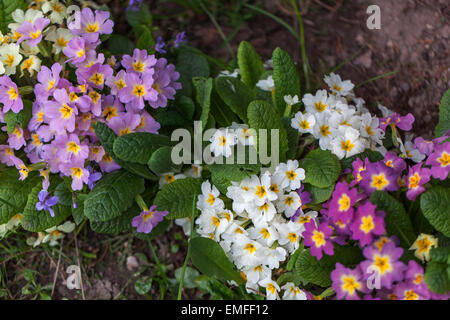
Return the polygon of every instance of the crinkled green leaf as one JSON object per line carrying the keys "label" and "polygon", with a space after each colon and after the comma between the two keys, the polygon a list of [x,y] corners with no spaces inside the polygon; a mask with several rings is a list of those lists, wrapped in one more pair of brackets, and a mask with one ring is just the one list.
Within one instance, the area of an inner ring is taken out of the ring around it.
{"label": "crinkled green leaf", "polygon": [[252,101],[248,107],[248,118],[250,127],[255,130],[257,134],[259,134],[258,129],[267,129],[267,154],[271,154],[271,129],[279,129],[279,140],[276,144],[279,149],[279,157],[281,162],[285,161],[286,157],[286,153],[288,149],[288,145],[287,134],[280,116],[276,113],[273,107],[269,103],[259,100]]}
{"label": "crinkled green leaf", "polygon": [[435,136],[438,137],[444,135],[447,130],[450,130],[450,89],[448,90],[447,90],[442,98],[440,105],[439,112],[439,121],[435,129]]}
{"label": "crinkled green leaf", "polygon": [[185,119],[192,120],[193,117],[195,112],[195,105],[192,99],[189,97],[183,95],[179,95],[176,100],[175,107],[177,110]]}
{"label": "crinkled green leaf", "polygon": [[448,266],[446,263],[434,262],[436,261],[432,261],[427,264],[424,279],[425,277],[425,282],[428,288],[435,293],[442,294],[447,294],[450,290],[450,281],[447,270]]}
{"label": "crinkled green leaf", "polygon": [[369,149],[367,149],[361,153],[358,154],[348,158],[345,158],[341,160],[342,168],[345,169],[352,169],[352,163],[358,158],[364,161],[365,158],[367,158],[372,162],[377,162],[381,160],[383,160],[383,155],[377,151],[373,151]]}
{"label": "crinkled green leaf", "polygon": [[[66,218],[70,216],[72,212],[71,206],[63,205],[62,203],[58,203],[52,207],[54,213],[54,217],[51,216],[49,211],[41,210],[40,212],[36,208],[36,204],[39,200],[38,195],[42,188],[42,184],[37,184],[31,191],[29,194],[27,203],[23,211],[22,223],[23,229],[34,232],[42,231],[60,224],[66,220]],[[50,186],[48,190],[49,194],[53,195],[56,188],[61,180],[59,177],[54,176],[50,178]]]}
{"label": "crinkled green leaf", "polygon": [[163,146],[168,146],[171,144],[169,138],[165,136],[146,132],[137,132],[123,135],[116,138],[113,145],[113,150],[115,155],[122,160],[129,162],[133,162],[141,164],[147,164],[153,152]]}
{"label": "crinkled green leaf", "polygon": [[337,180],[340,174],[341,168],[340,163],[337,157],[329,151],[327,150],[316,149],[308,153],[305,158],[300,161],[300,167],[304,168],[306,177],[305,182],[319,188],[327,188],[333,185]]}
{"label": "crinkled green leaf", "polygon": [[[447,263],[447,262],[450,257],[450,247],[438,247],[436,248],[432,248],[430,252],[430,257],[432,261],[434,261],[443,263]],[[437,244],[441,245],[440,243]]]}
{"label": "crinkled green leaf", "polygon": [[250,43],[243,41],[239,44],[238,53],[238,62],[240,73],[242,80],[249,88],[253,88],[259,80],[261,75],[265,72],[264,66],[258,54]]}
{"label": "crinkled green leaf", "polygon": [[107,221],[119,216],[133,204],[136,195],[144,192],[145,188],[143,179],[129,172],[123,170],[119,170],[105,175],[102,178],[93,188],[84,202],[84,213],[87,218],[93,221]]}
{"label": "crinkled green leaf", "polygon": [[6,113],[4,117],[4,121],[6,124],[6,129],[7,133],[11,133],[13,132],[17,125],[22,128],[27,128],[30,118],[31,120],[32,114],[32,102],[29,100],[23,100],[23,108],[19,113],[15,113],[11,110],[10,110]]}
{"label": "crinkled green leaf", "polygon": [[300,80],[299,76],[298,71],[293,61],[288,53],[279,48],[276,48],[273,53],[272,57],[273,63],[273,78],[275,86],[275,98],[276,104],[279,114],[283,114],[286,104],[283,97],[287,95],[296,96],[294,95],[301,96],[300,85]]}
{"label": "crinkled green leaf", "polygon": [[108,40],[107,42],[108,48],[112,55],[132,54],[135,47],[134,43],[130,40],[130,38],[122,35],[116,34],[112,34]]}
{"label": "crinkled green leaf", "polygon": [[193,206],[196,206],[197,195],[201,193],[201,186],[202,182],[200,179],[190,178],[179,179],[163,186],[161,190],[157,194],[154,200],[154,203],[159,211],[164,211],[166,210],[170,213],[165,217],[168,219],[175,219],[189,217],[192,215]]}
{"label": "crinkled green leaf", "polygon": [[252,90],[237,78],[220,76],[215,79],[215,88],[217,92],[221,98],[235,114],[236,114],[247,124],[247,108],[251,101],[255,100],[255,95]]}
{"label": "crinkled green leaf", "polygon": [[231,261],[227,257],[221,246],[216,242],[210,239],[201,237],[196,237],[190,240],[191,252],[191,260],[194,266],[200,270],[204,274],[222,280],[235,280],[238,284],[244,282]]}
{"label": "crinkled green leaf", "polygon": [[27,4],[25,1],[21,0],[1,0],[0,3],[0,29],[4,36],[10,32],[8,25],[9,24],[14,22],[11,15],[16,9],[21,9],[25,11],[27,8]]}
{"label": "crinkled green leaf", "polygon": [[335,268],[336,263],[338,262],[350,268],[354,268],[357,264],[363,260],[361,249],[357,247],[334,245],[334,255],[332,256],[324,255],[321,260],[318,260],[312,256],[309,249],[301,252],[296,260],[294,272],[303,279],[313,284],[328,288],[331,284],[330,274]]}
{"label": "crinkled green leaf", "polygon": [[392,196],[382,191],[374,191],[370,197],[370,201],[377,206],[377,210],[381,210],[385,212],[385,219],[384,217],[386,231],[390,235],[394,235],[399,237],[402,247],[409,248],[415,240],[416,237],[410,218],[406,212],[402,203],[397,200]]}
{"label": "crinkled green leaf", "polygon": [[0,173],[0,224],[3,224],[7,222],[15,215],[22,212],[28,200],[28,197],[32,190],[36,185],[40,184],[42,180],[36,172],[31,172],[25,181],[19,181],[20,174],[16,168],[11,167]]}
{"label": "crinkled green leaf", "polygon": [[322,203],[326,201],[331,198],[332,192],[334,191],[335,185],[331,185],[330,187],[326,188],[320,188],[313,186],[309,184],[304,184],[305,188],[305,191],[309,192],[311,195],[311,204],[317,204]]}
{"label": "crinkled green leaf", "polygon": [[158,149],[154,151],[149,160],[148,163],[149,168],[156,174],[161,174],[169,172],[176,172],[180,171],[182,164],[177,165],[172,162],[171,153],[173,148],[166,146]]}
{"label": "crinkled green leaf", "polygon": [[179,80],[182,85],[182,89],[178,92],[184,95],[189,97],[193,97],[193,90],[192,79],[195,77],[208,77],[210,73],[209,65],[207,59],[201,55],[186,50],[182,50],[178,56],[177,60],[176,69],[180,74],[180,78]]}
{"label": "crinkled green leaf", "polygon": [[211,94],[213,86],[213,82],[212,78],[198,77],[194,77],[192,80],[196,93],[196,100],[202,109],[200,117],[200,121],[202,121],[202,128],[205,128],[208,121],[210,111],[211,99]]}
{"label": "crinkled green leaf", "polygon": [[84,214],[84,202],[87,197],[87,194],[78,194],[76,198],[76,202],[77,204],[76,208],[72,208],[72,215],[77,226],[78,225],[82,222],[82,221],[86,219],[85,215]]}
{"label": "crinkled green leaf", "polygon": [[426,191],[426,192],[421,195],[420,201],[420,205],[423,213],[433,227],[437,230],[443,233],[445,236],[450,237],[450,189],[440,186],[436,186]]}

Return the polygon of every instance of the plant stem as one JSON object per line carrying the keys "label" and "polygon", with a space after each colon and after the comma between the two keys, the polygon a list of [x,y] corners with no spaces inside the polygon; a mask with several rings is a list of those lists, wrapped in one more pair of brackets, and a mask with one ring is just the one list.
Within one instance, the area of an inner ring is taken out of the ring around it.
{"label": "plant stem", "polygon": [[297,18],[299,25],[299,32],[300,42],[302,61],[303,69],[306,85],[306,89],[308,92],[310,88],[309,73],[309,65],[308,58],[306,54],[305,38],[304,31],[304,26],[302,18],[296,2],[296,0],[291,0],[291,2],[294,8]]}
{"label": "plant stem", "polygon": [[[190,252],[191,248],[190,241],[188,243],[188,248],[184,263],[182,269],[180,279],[178,294],[177,296],[177,300],[181,300],[181,298],[185,273],[189,259],[190,259]],[[191,217],[190,236],[191,238],[193,235],[194,218],[195,212],[195,208],[196,198],[194,195],[193,208]]]}
{"label": "plant stem", "polygon": [[152,255],[159,270],[163,279],[165,286],[167,283],[167,278],[165,272],[165,271],[156,254],[156,252],[151,242],[151,240],[148,240],[148,244],[150,249],[152,253]]}
{"label": "plant stem", "polygon": [[138,205],[142,211],[149,211],[149,210],[145,202],[142,197],[138,194],[137,194],[135,198],[135,200]]}

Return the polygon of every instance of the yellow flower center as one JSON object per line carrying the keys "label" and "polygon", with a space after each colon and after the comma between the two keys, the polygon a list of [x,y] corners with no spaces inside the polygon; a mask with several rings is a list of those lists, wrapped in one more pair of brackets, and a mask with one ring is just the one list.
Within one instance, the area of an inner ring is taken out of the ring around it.
{"label": "yellow flower center", "polygon": [[291,171],[286,171],[286,176],[289,180],[294,181],[297,175],[297,173],[293,170],[289,170]]}
{"label": "yellow flower center", "polygon": [[440,163],[441,167],[448,167],[446,166],[450,165],[450,154],[444,151],[439,159],[438,157],[437,160]]}
{"label": "yellow flower center", "polygon": [[416,172],[414,175],[409,178],[409,186],[407,186],[411,189],[416,189],[419,185],[420,181],[420,177],[418,173]]}
{"label": "yellow flower center", "polygon": [[318,112],[323,112],[327,107],[327,105],[323,103],[320,100],[319,102],[315,102],[314,105],[314,106]]}
{"label": "yellow flower center", "polygon": [[7,93],[9,94],[10,101],[11,100],[16,100],[18,96],[18,94],[15,88],[11,86]]}
{"label": "yellow flower center", "polygon": [[103,79],[103,74],[97,72],[95,73],[91,76],[90,81],[97,85],[99,85],[103,84],[104,78]]}
{"label": "yellow flower center", "polygon": [[341,149],[348,152],[351,152],[355,145],[349,140],[345,140],[347,141],[342,141],[341,144]]}
{"label": "yellow flower center", "polygon": [[346,211],[350,208],[351,202],[351,201],[350,197],[346,194],[344,192],[338,201],[339,207],[339,211]]}
{"label": "yellow flower center", "polygon": [[325,137],[331,134],[330,130],[328,125],[323,125],[320,127],[320,131],[322,135],[323,136]]}
{"label": "yellow flower center", "polygon": [[215,198],[213,194],[209,193],[208,198],[206,201],[207,201],[207,202],[211,207],[214,203],[216,198]]}
{"label": "yellow flower center", "polygon": [[99,27],[97,23],[93,24],[88,24],[85,29],[85,31],[90,33],[94,33],[98,31]]}
{"label": "yellow flower center", "polygon": [[71,117],[73,110],[73,109],[66,104],[64,104],[60,110],[59,110],[63,119],[67,119]]}
{"label": "yellow flower center", "polygon": [[313,233],[312,240],[314,241],[315,245],[317,248],[325,245],[325,237],[323,233],[324,232],[317,231],[319,230],[314,230]]}
{"label": "yellow flower center", "polygon": [[350,295],[353,295],[355,291],[361,287],[361,284],[353,277],[355,276],[347,276],[343,275],[341,278],[342,285],[341,286],[341,287],[343,291],[347,291]]}
{"label": "yellow flower center", "polygon": [[384,189],[388,184],[389,186],[389,182],[385,177],[384,173],[380,173],[379,175],[372,175],[372,178],[371,187],[375,188],[380,191]]}
{"label": "yellow flower center", "polygon": [[76,168],[72,168],[72,177],[75,178],[80,179],[83,175],[82,169],[78,167]]}
{"label": "yellow flower center", "polygon": [[103,115],[106,119],[108,122],[111,118],[116,117],[117,117],[117,109],[114,107],[108,107],[104,110]]}
{"label": "yellow flower center", "polygon": [[244,247],[244,250],[246,250],[251,254],[255,253],[256,249],[256,248],[253,244],[249,243]]}
{"label": "yellow flower center", "polygon": [[263,236],[264,239],[270,238],[270,234],[268,230],[269,229],[263,228],[260,231],[260,232]]}
{"label": "yellow flower center", "polygon": [[81,149],[81,147],[76,143],[72,141],[67,143],[67,151],[75,154],[79,154],[78,153]]}
{"label": "yellow flower center", "polygon": [[260,197],[261,198],[262,198],[267,194],[266,190],[264,186],[257,186],[256,189],[255,195]]}
{"label": "yellow flower center", "polygon": [[141,97],[145,95],[146,93],[145,89],[143,85],[135,85],[133,89],[132,94],[140,98]]}
{"label": "yellow flower center", "polygon": [[6,58],[7,57],[5,61],[4,61],[9,67],[13,67],[11,66],[13,65],[15,60],[15,56],[11,54],[6,54]]}
{"label": "yellow flower center", "polygon": [[392,267],[390,263],[390,258],[387,256],[376,256],[375,259],[375,261],[373,265],[378,268],[380,274],[382,275],[387,272],[392,270]]}
{"label": "yellow flower center", "polygon": [[360,230],[367,234],[374,229],[375,226],[371,215],[368,216],[362,217],[361,221]]}
{"label": "yellow flower center", "polygon": [[133,68],[136,72],[143,72],[144,68],[145,68],[145,64],[138,60],[137,62],[136,60],[136,62],[132,64]]}

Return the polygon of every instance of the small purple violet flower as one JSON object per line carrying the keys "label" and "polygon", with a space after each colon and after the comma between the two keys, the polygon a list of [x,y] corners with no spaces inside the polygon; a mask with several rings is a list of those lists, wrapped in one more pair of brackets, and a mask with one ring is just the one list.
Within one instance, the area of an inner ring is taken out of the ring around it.
{"label": "small purple violet flower", "polygon": [[148,211],[143,211],[137,216],[133,218],[132,222],[132,226],[137,228],[137,232],[142,232],[147,234],[151,232],[151,231],[158,223],[162,221],[164,217],[168,214],[168,211],[156,211],[156,205],[152,205]]}
{"label": "small purple violet flower", "polygon": [[39,202],[37,202],[35,206],[38,211],[43,211],[41,210],[49,211],[50,214],[53,218],[55,214],[53,210],[51,207],[57,204],[59,200],[57,196],[55,196],[49,197],[48,191],[46,190],[41,190],[38,195]]}

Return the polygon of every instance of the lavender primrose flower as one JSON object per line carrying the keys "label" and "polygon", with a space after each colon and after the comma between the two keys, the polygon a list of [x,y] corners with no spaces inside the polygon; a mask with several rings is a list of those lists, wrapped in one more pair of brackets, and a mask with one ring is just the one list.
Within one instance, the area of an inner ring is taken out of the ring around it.
{"label": "lavender primrose flower", "polygon": [[133,56],[128,55],[124,55],[121,62],[122,66],[126,69],[127,72],[134,72],[140,74],[149,74],[153,75],[155,71],[152,67],[158,62],[154,55],[148,55],[147,50],[140,50],[136,48],[133,52]]}
{"label": "lavender primrose flower", "polygon": [[10,79],[10,77],[5,75],[5,76],[0,77],[0,102],[3,103],[3,114],[11,110],[15,113],[17,113],[23,109],[23,103],[16,84]]}
{"label": "lavender primrose flower", "polygon": [[137,232],[142,232],[147,234],[151,232],[151,231],[158,223],[162,221],[164,217],[168,214],[168,211],[156,211],[156,205],[152,205],[148,211],[143,211],[137,216],[133,218],[132,222],[132,226],[137,228]]}
{"label": "lavender primrose flower", "polygon": [[41,210],[49,211],[50,214],[53,218],[55,214],[53,210],[51,207],[57,204],[59,200],[57,196],[55,196],[49,197],[48,191],[46,190],[41,190],[38,195],[39,202],[37,202],[35,206],[38,211],[43,211]]}
{"label": "lavender primrose flower", "polygon": [[57,87],[60,79],[59,75],[63,67],[58,63],[52,65],[51,69],[45,66],[42,66],[41,69],[37,75],[37,79],[39,83],[35,85],[34,93],[35,93],[37,99],[44,101],[52,94]]}
{"label": "lavender primrose flower", "polygon": [[143,75],[141,79],[136,73],[130,73],[125,76],[126,87],[119,91],[119,98],[122,103],[126,103],[127,110],[136,111],[140,110],[144,108],[145,104],[144,100],[151,101],[156,101],[158,93],[154,88],[152,88],[153,83],[153,79],[152,75],[148,74]]}
{"label": "lavender primrose flower", "polygon": [[73,63],[73,64],[77,64],[82,62],[85,61],[86,57],[86,52],[85,41],[83,38],[79,37],[75,37],[70,40],[63,51],[64,55],[65,55],[70,59],[66,60],[69,61]]}
{"label": "lavender primrose flower", "polygon": [[78,29],[76,24],[69,24],[69,28],[74,35],[82,36],[87,42],[93,43],[99,40],[99,35],[104,34],[111,34],[113,30],[113,21],[109,19],[110,13],[106,11],[95,10],[95,14],[91,9],[87,8],[83,8],[80,15],[81,16],[80,27]]}
{"label": "lavender primrose flower", "polygon": [[25,40],[28,40],[27,44],[31,47],[35,47],[42,39],[42,32],[45,27],[50,23],[50,20],[46,18],[38,18],[32,23],[28,21],[24,21],[19,28],[15,31],[22,35],[18,40],[17,43],[18,44]]}
{"label": "lavender primrose flower", "polygon": [[175,81],[179,79],[180,76],[178,72],[175,71],[175,67],[171,64],[167,65],[167,60],[164,58],[159,58],[155,66],[155,73],[153,77],[153,81],[152,88],[156,90],[157,94],[157,99],[149,101],[151,107],[155,108],[162,107],[166,107],[168,99],[174,99],[175,94],[177,89],[181,89],[181,84]]}

